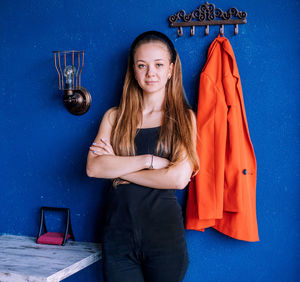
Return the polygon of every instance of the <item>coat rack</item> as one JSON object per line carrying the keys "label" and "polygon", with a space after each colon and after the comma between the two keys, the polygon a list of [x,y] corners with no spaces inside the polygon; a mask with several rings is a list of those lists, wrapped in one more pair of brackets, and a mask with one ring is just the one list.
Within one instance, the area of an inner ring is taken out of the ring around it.
{"label": "coat rack", "polygon": [[[220,25],[220,34],[224,35],[224,25],[235,25],[234,34],[237,35],[238,33],[238,24],[243,24],[247,23],[246,16],[247,18],[247,13],[243,11],[239,11],[235,8],[230,8],[226,13],[219,8],[215,9],[215,5],[207,2],[196,9],[192,13],[188,14],[183,10],[181,10],[175,14],[170,16],[168,19],[171,27],[178,27],[177,33],[179,37],[183,35],[183,27],[191,27],[190,31],[190,35],[193,36],[195,35],[195,26],[206,26],[205,31],[205,35],[209,35],[209,25]],[[237,17],[233,20],[232,17]]]}

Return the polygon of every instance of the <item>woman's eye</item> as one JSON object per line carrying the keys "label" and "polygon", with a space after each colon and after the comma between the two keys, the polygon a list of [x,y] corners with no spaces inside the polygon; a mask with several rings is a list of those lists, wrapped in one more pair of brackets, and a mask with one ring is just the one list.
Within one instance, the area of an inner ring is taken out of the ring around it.
{"label": "woman's eye", "polygon": [[144,64],[140,64],[139,63],[138,68],[142,69],[146,67]]}
{"label": "woman's eye", "polygon": [[159,64],[158,62],[157,67],[162,67],[164,65],[160,63]]}

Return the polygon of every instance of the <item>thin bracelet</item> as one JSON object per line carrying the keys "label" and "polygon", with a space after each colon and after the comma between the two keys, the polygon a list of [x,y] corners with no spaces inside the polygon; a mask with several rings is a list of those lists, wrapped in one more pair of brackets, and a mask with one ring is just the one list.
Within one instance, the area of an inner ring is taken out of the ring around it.
{"label": "thin bracelet", "polygon": [[152,155],[151,160],[151,164],[149,168],[149,169],[153,169],[153,160],[154,156],[152,154],[151,157]]}

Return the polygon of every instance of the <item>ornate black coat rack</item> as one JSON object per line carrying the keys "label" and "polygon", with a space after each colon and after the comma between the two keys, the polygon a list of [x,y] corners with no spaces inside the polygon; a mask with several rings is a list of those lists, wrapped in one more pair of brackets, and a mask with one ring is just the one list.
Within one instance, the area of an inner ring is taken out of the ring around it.
{"label": "ornate black coat rack", "polygon": [[[235,28],[234,33],[236,36],[238,33],[238,24],[243,24],[247,23],[246,16],[247,18],[247,13],[244,11],[239,11],[235,8],[230,8],[226,13],[219,8],[215,9],[215,5],[207,2],[196,9],[192,13],[188,14],[183,10],[181,10],[175,14],[170,16],[168,19],[171,27],[178,27],[177,33],[179,37],[183,35],[183,27],[191,27],[190,31],[190,35],[193,36],[195,35],[195,26],[206,26],[205,31],[205,35],[209,35],[209,25],[220,25],[220,34],[224,34],[224,25],[230,25],[234,24]],[[233,16],[236,19],[232,19]]]}

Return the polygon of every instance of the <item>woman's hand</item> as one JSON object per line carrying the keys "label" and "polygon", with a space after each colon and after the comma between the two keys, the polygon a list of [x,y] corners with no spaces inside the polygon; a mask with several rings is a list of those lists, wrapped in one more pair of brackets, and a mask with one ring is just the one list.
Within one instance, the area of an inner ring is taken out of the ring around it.
{"label": "woman's hand", "polygon": [[153,156],[152,165],[152,169],[162,169],[168,167],[170,165],[170,161],[168,159],[156,156]]}
{"label": "woman's hand", "polygon": [[99,143],[93,143],[91,147],[90,146],[90,151],[91,151],[96,155],[115,155],[114,151],[110,143],[105,140],[107,139],[101,138],[101,142]]}
{"label": "woman's hand", "polygon": [[[105,140],[106,139],[102,138],[99,140],[101,141],[100,143],[96,143],[94,142],[90,148],[90,152],[91,150],[93,154],[98,155],[115,155],[114,151],[110,143]],[[115,178],[117,179],[113,179],[113,185],[115,188],[119,185],[122,184],[126,184],[131,183],[125,180],[119,179],[121,178]]]}

